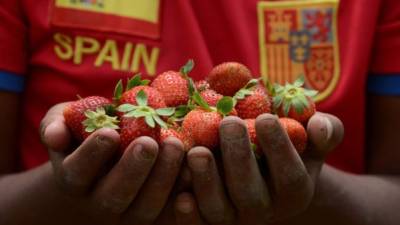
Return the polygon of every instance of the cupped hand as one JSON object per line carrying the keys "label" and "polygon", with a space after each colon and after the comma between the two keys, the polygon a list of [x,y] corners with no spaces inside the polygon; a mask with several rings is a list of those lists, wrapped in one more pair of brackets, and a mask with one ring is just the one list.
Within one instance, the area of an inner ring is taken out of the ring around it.
{"label": "cupped hand", "polygon": [[256,131],[260,146],[266,159],[267,165],[260,169],[266,171],[263,177],[257,162],[256,157],[252,151],[245,123],[237,117],[226,117],[220,125],[220,135],[223,169],[219,174],[216,161],[211,151],[203,147],[195,147],[188,152],[188,162],[192,175],[194,195],[183,193],[176,199],[176,213],[181,218],[178,224],[230,224],[258,224],[263,225],[285,220],[306,210],[313,198],[319,173],[324,162],[326,155],[342,141],[344,129],[340,119],[328,114],[317,113],[308,121],[307,130],[309,142],[307,150],[302,155],[298,154],[276,116],[269,114],[260,115],[256,121]]}
{"label": "cupped hand", "polygon": [[142,137],[135,140],[129,145],[121,157],[116,157],[120,142],[119,135],[115,130],[107,129],[101,129],[94,132],[82,143],[74,149],[70,132],[64,121],[62,113],[66,103],[57,105],[50,109],[42,121],[40,131],[43,143],[47,146],[53,169],[54,176],[61,193],[65,194],[84,215],[91,217],[96,224],[138,224],[142,225],[151,224],[156,220],[166,203],[179,172],[184,155],[183,146],[179,140],[174,138],[167,139],[160,148],[154,140],[148,137]]}

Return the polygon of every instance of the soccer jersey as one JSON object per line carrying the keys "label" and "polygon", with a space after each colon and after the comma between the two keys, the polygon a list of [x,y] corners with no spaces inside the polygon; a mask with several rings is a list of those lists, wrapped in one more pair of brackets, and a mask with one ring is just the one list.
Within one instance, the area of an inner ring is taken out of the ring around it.
{"label": "soccer jersey", "polygon": [[318,90],[318,110],[336,115],[343,121],[346,133],[343,143],[330,155],[328,162],[341,169],[358,173],[363,172],[364,166],[365,119],[364,114],[366,83],[369,71],[378,74],[397,74],[400,70],[395,55],[400,49],[399,33],[400,7],[396,0],[368,0],[368,4],[363,0],[299,0],[295,1],[223,0],[206,1],[198,0],[88,0],[7,0],[0,4],[0,89],[23,92],[24,96],[19,148],[22,164],[26,170],[48,161],[46,150],[40,143],[38,132],[39,123],[49,108],[55,104],[76,99],[77,93],[81,96],[98,95],[111,96],[116,80],[128,78],[139,72],[151,79],[162,71],[179,68],[191,57],[197,65],[191,75],[196,80],[204,78],[214,65],[227,61],[237,61],[249,66],[255,77],[262,76],[274,82],[290,82],[302,75],[306,78],[306,86]]}

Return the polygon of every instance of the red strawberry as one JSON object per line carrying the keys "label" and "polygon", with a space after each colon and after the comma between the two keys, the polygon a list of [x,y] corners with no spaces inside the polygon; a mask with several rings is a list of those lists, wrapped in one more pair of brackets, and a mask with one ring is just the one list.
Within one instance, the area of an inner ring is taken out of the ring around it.
{"label": "red strawberry", "polygon": [[306,123],[308,120],[316,111],[315,103],[313,102],[312,97],[318,93],[313,90],[308,90],[301,87],[304,85],[304,78],[299,78],[301,79],[296,80],[294,84],[286,84],[285,86],[281,86],[277,85],[275,89],[275,95],[273,99],[275,112],[281,117],[289,117],[294,119],[302,123]]}
{"label": "red strawberry", "polygon": [[151,84],[151,86],[158,90],[163,96],[167,106],[175,106],[182,105],[186,104],[189,98],[188,87],[188,81],[184,77],[182,73],[174,71],[168,71],[159,75],[155,78]]}
{"label": "red strawberry", "polygon": [[[209,106],[213,106],[214,107],[217,105],[218,101],[222,99],[224,97],[213,90],[212,89],[208,89],[200,93],[201,97],[206,101]],[[234,116],[238,116],[238,113],[236,109],[234,108],[232,108],[232,111],[227,115]]]}
{"label": "red strawberry", "polygon": [[160,143],[161,143],[166,139],[171,136],[177,138],[183,143],[185,152],[186,151],[188,151],[194,146],[194,142],[189,133],[185,131],[180,127],[174,127],[166,129],[162,128],[160,134]]}
{"label": "red strawberry", "polygon": [[268,93],[264,86],[262,84],[258,84],[254,87],[253,91],[256,93],[261,94],[268,95]]}
{"label": "red strawberry", "polygon": [[211,150],[214,150],[219,144],[219,125],[222,120],[222,116],[217,112],[209,112],[202,109],[195,109],[188,113],[185,117],[183,121],[182,126],[184,130],[190,133],[190,135],[193,139],[196,146],[203,146],[207,147]]}
{"label": "red strawberry", "polygon": [[134,140],[139,137],[143,136],[147,136],[152,138],[155,140],[159,140],[160,131],[160,127],[158,126],[157,126],[153,128],[148,125],[143,117],[139,118],[135,118],[123,117],[121,119],[120,126],[121,130],[120,131],[120,148],[122,152],[125,151],[126,147]]}
{"label": "red strawberry", "polygon": [[212,106],[216,106],[218,101],[223,98],[223,95],[219,94],[213,90],[211,89],[207,89],[209,90],[205,90],[201,92],[200,93],[201,97],[208,103],[208,105]]}
{"label": "red strawberry", "polygon": [[260,156],[263,154],[262,150],[259,146],[259,144],[256,133],[255,126],[255,119],[245,119],[244,121],[246,122],[247,128],[249,135],[250,140],[254,147],[253,149],[258,156]]}
{"label": "red strawberry", "polygon": [[138,86],[123,94],[123,95],[120,101],[126,103],[121,105],[117,109],[117,110],[126,114],[122,115],[120,136],[121,142],[121,150],[124,151],[131,141],[141,136],[149,136],[159,141],[160,127],[167,127],[161,116],[171,116],[174,112],[174,108],[164,108],[165,104],[161,95],[156,89],[145,86]]}
{"label": "red strawberry", "polygon": [[290,118],[279,118],[279,120],[282,126],[286,131],[293,145],[296,149],[298,153],[303,153],[305,150],[307,146],[307,134],[305,129],[302,124],[295,120]]}
{"label": "red strawberry", "polygon": [[149,106],[156,109],[158,108],[162,108],[166,107],[166,104],[164,99],[161,93],[156,89],[152,87],[146,86],[137,86],[124,93],[123,94],[120,100],[120,104],[123,104],[128,103],[133,105],[137,105],[136,96],[137,95],[139,91],[143,90],[147,96],[148,100],[148,106]]}
{"label": "red strawberry", "polygon": [[209,83],[205,80],[199,80],[201,81],[196,81],[195,84],[196,89],[200,92],[210,89],[210,87]]}
{"label": "red strawberry", "polygon": [[258,92],[253,91],[253,93],[247,96],[243,99],[239,99],[236,104],[235,109],[237,110],[238,114],[242,119],[246,119],[255,118],[261,114],[266,113],[270,113],[271,111],[271,104],[269,96],[265,94],[261,94]]}
{"label": "red strawberry", "polygon": [[215,90],[216,92],[221,94],[225,96],[232,96],[248,82],[252,77],[250,70],[242,64],[235,62],[227,62],[216,66],[212,69],[210,73],[207,77],[207,81],[210,85],[211,89]]}
{"label": "red strawberry", "polygon": [[63,114],[67,125],[70,129],[74,136],[77,140],[82,141],[88,137],[90,133],[97,129],[107,127],[107,128],[118,129],[117,125],[118,121],[115,117],[111,117],[106,114],[105,106],[109,106],[113,103],[108,99],[103,97],[97,96],[91,96],[76,101],[69,104],[64,108]]}
{"label": "red strawberry", "polygon": [[[291,107],[289,111],[286,116],[294,119],[304,124],[314,115],[316,111],[316,107],[314,102],[311,98],[307,97],[307,105],[303,110],[302,112],[297,112],[295,108],[296,107]],[[278,112],[278,114],[280,117],[284,117],[286,115],[282,107]]]}

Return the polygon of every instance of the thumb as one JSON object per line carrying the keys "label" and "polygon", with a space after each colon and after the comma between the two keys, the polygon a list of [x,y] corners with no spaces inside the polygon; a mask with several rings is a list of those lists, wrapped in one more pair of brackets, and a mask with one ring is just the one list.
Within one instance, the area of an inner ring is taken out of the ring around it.
{"label": "thumb", "polygon": [[65,123],[63,115],[63,109],[67,103],[64,103],[53,106],[47,113],[41,122],[40,130],[40,134],[42,142],[50,151],[61,152],[67,149],[70,143],[71,135],[69,130]]}
{"label": "thumb", "polygon": [[332,115],[323,113],[317,113],[308,121],[307,131],[309,142],[309,146],[305,152],[301,156],[306,167],[311,177],[315,183],[318,178],[321,169],[327,155],[330,152],[341,143],[343,138],[344,132],[344,128],[342,122],[336,117]]}
{"label": "thumb", "polygon": [[322,159],[326,157],[329,152],[330,152],[342,142],[344,134],[344,127],[342,122],[335,116],[329,114],[321,113],[317,113],[308,121],[307,131],[309,138],[310,143],[310,147],[308,150],[311,156]]}

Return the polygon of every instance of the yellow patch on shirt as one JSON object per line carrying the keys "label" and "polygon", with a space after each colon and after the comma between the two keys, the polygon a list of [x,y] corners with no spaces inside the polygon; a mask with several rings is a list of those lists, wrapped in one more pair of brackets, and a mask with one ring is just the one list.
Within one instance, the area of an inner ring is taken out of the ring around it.
{"label": "yellow patch on shirt", "polygon": [[56,0],[55,4],[57,8],[58,7],[94,12],[126,17],[134,19],[138,19],[154,23],[158,22],[160,0],[82,0]]}

